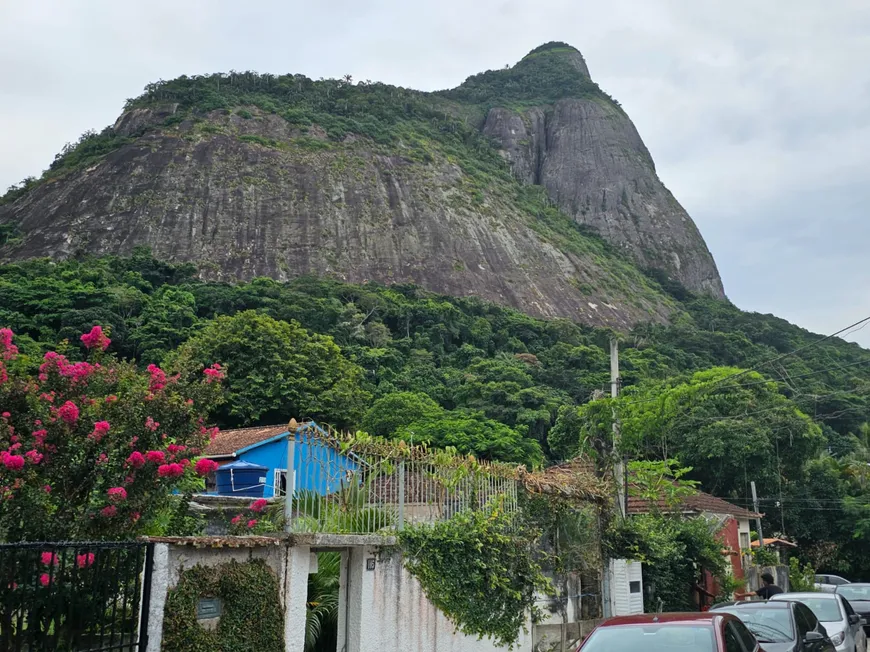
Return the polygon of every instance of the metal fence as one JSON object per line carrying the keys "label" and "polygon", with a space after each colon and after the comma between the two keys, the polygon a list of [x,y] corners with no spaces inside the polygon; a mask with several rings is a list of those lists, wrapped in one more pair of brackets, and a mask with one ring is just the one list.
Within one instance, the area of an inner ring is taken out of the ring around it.
{"label": "metal fence", "polygon": [[144,543],[28,543],[0,545],[0,650],[20,652],[52,651],[99,652],[144,650],[144,622],[147,617],[148,588],[150,584],[150,549]]}
{"label": "metal fence", "polygon": [[464,510],[481,508],[497,499],[504,511],[513,512],[517,509],[518,487],[516,470],[510,465],[482,463],[441,451],[433,451],[425,447],[363,440],[331,433],[314,424],[305,424],[297,430],[288,459],[293,461],[289,474],[293,488],[286,513],[294,532],[367,533],[402,529],[406,524],[444,520]]}

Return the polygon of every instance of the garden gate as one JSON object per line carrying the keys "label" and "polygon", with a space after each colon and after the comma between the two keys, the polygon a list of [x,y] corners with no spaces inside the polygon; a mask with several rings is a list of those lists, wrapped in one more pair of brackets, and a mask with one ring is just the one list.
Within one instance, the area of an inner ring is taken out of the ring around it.
{"label": "garden gate", "polygon": [[0,544],[0,649],[4,652],[40,652],[47,651],[80,652],[140,652],[146,649],[148,607],[153,544],[134,542],[65,542],[61,543],[24,543]]}

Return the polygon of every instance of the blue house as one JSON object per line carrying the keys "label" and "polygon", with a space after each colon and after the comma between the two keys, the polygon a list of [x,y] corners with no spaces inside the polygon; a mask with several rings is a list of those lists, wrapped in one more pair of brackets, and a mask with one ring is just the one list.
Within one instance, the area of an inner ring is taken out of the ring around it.
{"label": "blue house", "polygon": [[[287,459],[289,432],[288,425],[276,425],[221,431],[205,450],[204,455],[222,466],[234,462],[242,461],[265,467],[265,473],[258,475],[257,480],[263,483],[263,498],[285,495],[287,487]],[[294,449],[294,477],[290,480],[295,490],[309,490],[324,495],[339,490],[342,484],[350,481],[363,462],[351,455],[345,455],[329,442],[327,433],[312,421],[296,431]],[[209,491],[216,494],[216,487],[210,486]],[[250,489],[249,485],[235,490]]]}

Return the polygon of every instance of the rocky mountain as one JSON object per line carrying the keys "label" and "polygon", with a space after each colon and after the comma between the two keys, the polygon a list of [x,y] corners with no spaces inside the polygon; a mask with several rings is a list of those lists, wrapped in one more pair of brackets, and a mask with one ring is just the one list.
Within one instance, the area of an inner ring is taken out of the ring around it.
{"label": "rocky mountain", "polygon": [[27,179],[0,199],[0,260],[128,252],[143,244],[164,260],[197,262],[202,278],[231,280],[265,276],[283,279],[309,274],[331,276],[348,281],[413,282],[439,293],[477,296],[519,308],[534,316],[563,317],[622,329],[640,321],[665,321],[675,305],[654,278],[673,280],[695,292],[724,297],[714,261],[692,220],[658,179],[648,151],[624,111],[592,81],[580,52],[555,42],[534,50],[512,68],[475,75],[456,89],[430,94],[352,79],[313,81],[299,75],[218,74],[156,83],[127,105],[115,125],[67,146],[39,179]]}

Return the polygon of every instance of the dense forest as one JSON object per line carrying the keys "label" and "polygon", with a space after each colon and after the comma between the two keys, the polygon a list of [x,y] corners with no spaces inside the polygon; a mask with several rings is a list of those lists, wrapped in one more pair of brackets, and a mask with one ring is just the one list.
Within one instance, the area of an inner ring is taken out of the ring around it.
{"label": "dense forest", "polygon": [[[613,402],[598,398],[609,386],[608,341],[616,334],[562,320],[544,321],[474,299],[437,296],[413,286],[350,285],[327,279],[300,278],[286,284],[263,278],[240,284],[201,283],[193,266],[164,264],[142,249],[131,256],[59,261],[37,260],[0,266],[0,323],[15,330],[20,349],[35,368],[46,350],[61,348],[74,357],[80,333],[99,323],[111,333],[113,351],[142,365],[161,363],[180,373],[219,361],[227,367],[229,399],[214,416],[223,427],[283,422],[292,417],[312,417],[343,428],[363,428],[375,434],[455,446],[483,457],[539,466],[584,451],[595,455],[595,442],[608,438]],[[624,428],[627,454],[640,458],[673,458],[690,467],[703,488],[746,506],[749,480],[757,481],[770,530],[796,536],[818,567],[837,562],[851,573],[870,572],[859,551],[870,535],[870,427],[870,352],[836,338],[826,340],[772,316],[743,312],[725,302],[697,297],[670,286],[683,311],[667,326],[643,325],[620,337],[623,393],[615,404]]]}

